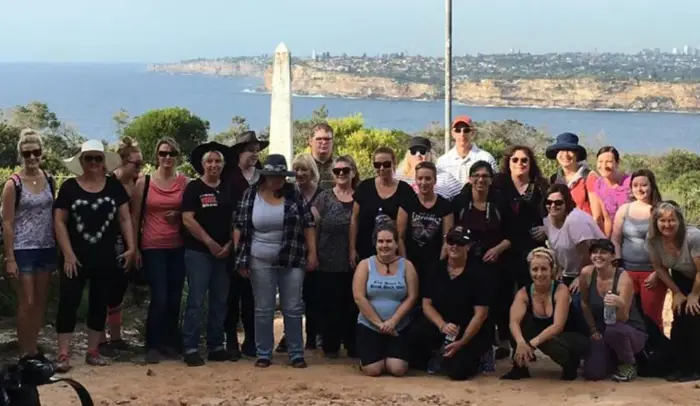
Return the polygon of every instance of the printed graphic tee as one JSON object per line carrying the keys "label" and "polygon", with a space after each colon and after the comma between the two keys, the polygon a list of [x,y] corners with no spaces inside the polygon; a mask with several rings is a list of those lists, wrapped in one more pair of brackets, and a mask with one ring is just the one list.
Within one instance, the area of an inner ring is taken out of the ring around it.
{"label": "printed graphic tee", "polygon": [[[199,178],[188,183],[183,195],[181,212],[194,212],[194,218],[209,236],[221,246],[231,241],[232,237],[233,205],[231,201],[231,194],[225,191],[222,183],[215,188],[207,185]],[[183,238],[185,248],[202,252],[209,252],[208,247],[186,230]]]}
{"label": "printed graphic tee", "polygon": [[443,218],[451,213],[452,209],[451,203],[438,195],[435,203],[431,208],[426,208],[417,198],[408,200],[402,205],[402,209],[406,212],[408,221],[404,239],[407,258],[413,263],[421,276],[433,264],[439,259],[443,243]]}

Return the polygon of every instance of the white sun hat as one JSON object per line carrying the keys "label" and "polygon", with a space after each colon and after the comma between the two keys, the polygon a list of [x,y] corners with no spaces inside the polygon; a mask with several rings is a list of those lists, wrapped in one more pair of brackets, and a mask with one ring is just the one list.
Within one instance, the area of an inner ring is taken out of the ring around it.
{"label": "white sun hat", "polygon": [[78,176],[83,175],[83,169],[79,158],[86,152],[101,152],[105,157],[104,163],[108,174],[112,172],[121,166],[121,159],[117,153],[112,151],[106,151],[103,143],[98,140],[88,140],[82,144],[80,152],[72,157],[64,160],[63,162],[66,168],[72,173]]}

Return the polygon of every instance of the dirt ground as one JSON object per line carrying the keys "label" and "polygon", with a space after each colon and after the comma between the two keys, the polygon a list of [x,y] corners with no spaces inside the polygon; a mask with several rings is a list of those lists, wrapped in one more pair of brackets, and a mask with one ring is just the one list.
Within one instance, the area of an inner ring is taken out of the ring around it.
{"label": "dirt ground", "polygon": [[[164,362],[158,365],[144,366],[129,362],[100,368],[84,366],[79,359],[71,376],[83,383],[92,393],[96,405],[165,405],[170,406],[247,405],[255,406],[270,405],[423,405],[555,405],[580,406],[587,405],[614,406],[700,405],[700,383],[672,384],[656,379],[639,379],[634,383],[620,384],[612,382],[558,381],[559,368],[549,360],[541,356],[532,368],[533,379],[517,382],[502,382],[497,377],[509,369],[508,361],[499,361],[496,373],[485,375],[468,382],[451,382],[446,378],[417,373],[401,378],[386,377],[374,378],[364,377],[356,364],[347,359],[327,360],[322,358],[319,351],[313,351],[306,356],[310,367],[302,371],[286,366],[286,357],[278,355],[269,369],[254,368],[252,359],[245,359],[238,362],[210,363],[203,367],[189,368],[181,362]],[[59,406],[76,404],[77,398],[69,387],[53,385],[40,389],[43,404]],[[276,337],[281,336],[282,322],[277,319]],[[665,317],[669,329],[671,317],[668,308]]]}

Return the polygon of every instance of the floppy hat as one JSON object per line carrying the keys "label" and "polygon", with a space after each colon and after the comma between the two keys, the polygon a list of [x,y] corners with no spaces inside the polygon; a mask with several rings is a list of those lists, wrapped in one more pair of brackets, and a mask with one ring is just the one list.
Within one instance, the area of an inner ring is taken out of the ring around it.
{"label": "floppy hat", "polygon": [[283,155],[279,154],[269,154],[266,158],[262,165],[262,168],[256,170],[258,174],[265,176],[276,176],[291,177],[296,176],[296,173],[292,171],[289,171],[286,159]]}
{"label": "floppy hat", "polygon": [[587,157],[587,151],[583,146],[579,145],[579,137],[575,134],[568,132],[557,135],[555,143],[546,148],[545,154],[548,159],[555,159],[559,151],[573,151],[577,156],[577,161],[584,161]]}
{"label": "floppy hat", "polygon": [[218,151],[224,156],[224,164],[231,162],[233,158],[232,149],[226,145],[213,141],[201,144],[193,150],[190,156],[190,163],[197,173],[201,175],[205,172],[201,161],[203,156],[210,151]]}
{"label": "floppy hat", "polygon": [[266,140],[260,140],[254,131],[245,131],[237,136],[233,145],[230,147],[233,151],[235,155],[238,155],[244,147],[246,145],[252,143],[258,143],[260,147],[260,151],[268,147],[270,143]]}
{"label": "floppy hat", "polygon": [[63,163],[67,170],[76,175],[79,176],[83,174],[83,170],[80,159],[83,154],[87,152],[100,152],[105,156],[104,163],[108,174],[112,172],[121,166],[121,159],[116,152],[105,150],[104,144],[101,141],[92,139],[84,142],[81,146],[80,152],[70,158],[63,160]]}

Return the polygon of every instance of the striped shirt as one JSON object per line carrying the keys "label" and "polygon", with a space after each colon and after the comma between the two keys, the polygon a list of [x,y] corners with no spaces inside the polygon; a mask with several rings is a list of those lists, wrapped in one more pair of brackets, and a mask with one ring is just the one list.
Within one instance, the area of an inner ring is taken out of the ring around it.
{"label": "striped shirt", "polygon": [[[436,182],[434,188],[434,192],[445,199],[450,200],[455,196],[457,196],[461,191],[463,187],[462,183],[449,173],[443,170],[438,170]],[[406,182],[417,192],[417,186],[415,183],[415,177],[406,175],[398,174],[394,175],[396,179]]]}
{"label": "striped shirt", "polygon": [[473,145],[470,151],[465,158],[461,158],[454,147],[438,159],[437,166],[440,169],[449,173],[455,178],[460,181],[463,185],[467,183],[469,179],[469,170],[474,163],[482,160],[488,162],[496,173],[498,170],[498,166],[494,157],[488,152],[479,148],[475,145]]}

